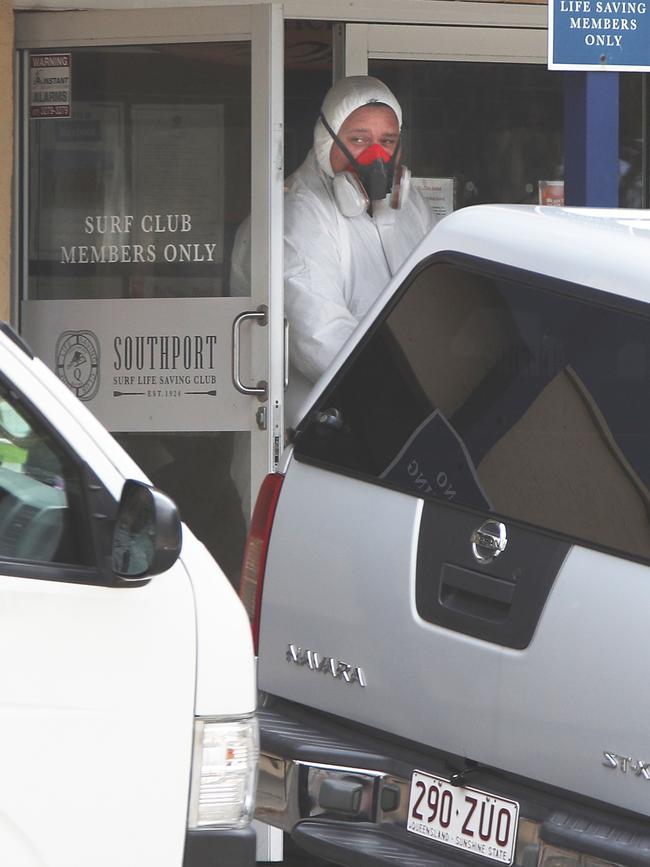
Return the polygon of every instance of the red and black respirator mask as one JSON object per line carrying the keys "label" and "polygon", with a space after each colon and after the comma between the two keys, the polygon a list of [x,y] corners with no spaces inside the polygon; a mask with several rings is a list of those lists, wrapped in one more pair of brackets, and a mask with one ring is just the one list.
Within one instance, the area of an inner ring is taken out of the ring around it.
{"label": "red and black respirator mask", "polygon": [[349,161],[349,169],[336,175],[334,179],[334,193],[339,207],[344,216],[358,216],[375,202],[382,201],[390,194],[390,207],[399,208],[405,203],[411,172],[405,167],[398,164],[399,140],[392,154],[379,144],[368,146],[356,158],[329,125],[322,112],[320,118],[335,143]]}

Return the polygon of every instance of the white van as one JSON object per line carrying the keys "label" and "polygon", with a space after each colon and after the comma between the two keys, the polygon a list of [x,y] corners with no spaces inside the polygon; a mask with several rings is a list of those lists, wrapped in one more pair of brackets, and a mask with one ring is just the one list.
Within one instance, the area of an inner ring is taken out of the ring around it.
{"label": "white van", "polygon": [[148,485],[146,477],[101,425],[5,324],[0,329],[0,861],[8,867],[187,867],[254,864],[255,836],[250,824],[258,754],[254,663],[248,621],[236,594],[202,544],[184,527],[171,500]]}

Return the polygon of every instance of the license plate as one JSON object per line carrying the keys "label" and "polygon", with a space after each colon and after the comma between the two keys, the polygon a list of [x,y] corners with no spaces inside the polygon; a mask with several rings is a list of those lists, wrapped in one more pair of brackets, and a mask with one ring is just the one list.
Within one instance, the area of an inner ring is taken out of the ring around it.
{"label": "license plate", "polygon": [[412,777],[407,825],[408,830],[441,843],[508,865],[512,864],[514,859],[519,811],[519,804],[473,788],[452,786],[448,781],[416,770]]}

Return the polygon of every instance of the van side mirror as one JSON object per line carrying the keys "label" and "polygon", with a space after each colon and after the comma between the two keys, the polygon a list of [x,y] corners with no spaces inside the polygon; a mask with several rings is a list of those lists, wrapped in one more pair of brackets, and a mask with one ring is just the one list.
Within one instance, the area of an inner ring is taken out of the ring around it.
{"label": "van side mirror", "polygon": [[138,580],[159,574],[170,568],[176,561],[180,553],[182,540],[181,524],[177,509],[172,500],[160,491],[138,481],[128,480],[124,485],[116,519],[111,552],[113,572],[123,580]]}

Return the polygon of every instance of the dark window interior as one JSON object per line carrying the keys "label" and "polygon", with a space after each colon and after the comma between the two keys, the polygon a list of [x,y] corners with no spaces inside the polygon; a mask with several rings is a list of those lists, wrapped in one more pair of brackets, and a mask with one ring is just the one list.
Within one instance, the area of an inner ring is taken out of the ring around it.
{"label": "dark window interior", "polygon": [[285,23],[285,98],[284,105],[285,115],[284,162],[286,175],[290,174],[301,165],[313,143],[313,129],[319,114],[321,103],[332,82],[333,38],[333,22],[288,19]]}
{"label": "dark window interior", "polygon": [[644,176],[644,150],[647,155],[648,127],[650,116],[648,109],[648,73],[624,73],[619,75],[620,86],[619,95],[619,121],[620,127],[619,140],[620,176],[619,203],[621,207],[636,208],[646,208],[650,200],[648,196],[650,178]]}
{"label": "dark window interior", "polygon": [[250,211],[251,47],[247,42],[72,49],[72,117],[30,121],[30,167],[29,298],[36,300],[87,298],[214,297],[228,294],[228,276],[235,231]]}
{"label": "dark window interior", "polygon": [[4,385],[0,384],[0,556],[2,560],[77,565],[91,565],[93,558],[84,504],[82,483],[79,470],[53,439],[49,431]]}
{"label": "dark window interior", "polygon": [[647,445],[650,428],[650,405],[647,400],[650,375],[650,318],[610,306],[445,263],[434,263],[419,273],[391,312],[344,371],[297,440],[297,455],[366,477],[416,495],[503,515],[595,545],[624,552],[635,558],[650,558],[650,460]]}
{"label": "dark window interior", "polygon": [[455,178],[455,207],[490,202],[537,203],[539,180],[561,180],[563,176],[563,81],[561,73],[550,71],[541,65],[488,62],[371,60],[368,71],[387,83],[400,101],[404,114],[404,160],[416,177]]}

